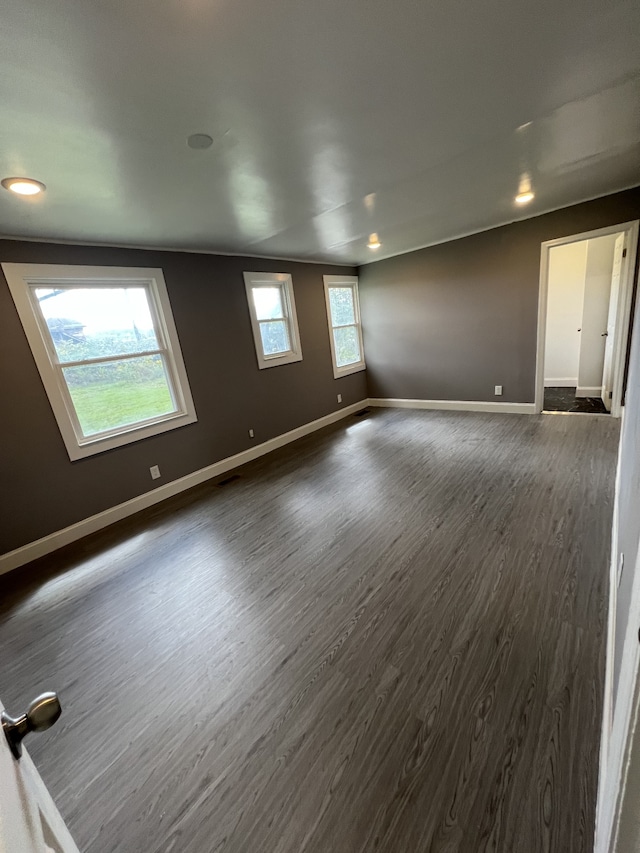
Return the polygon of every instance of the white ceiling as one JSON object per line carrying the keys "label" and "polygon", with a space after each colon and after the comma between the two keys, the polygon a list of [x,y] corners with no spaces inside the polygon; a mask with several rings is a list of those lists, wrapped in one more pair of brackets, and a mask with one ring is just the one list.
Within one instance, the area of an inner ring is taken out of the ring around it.
{"label": "white ceiling", "polygon": [[[375,259],[365,244],[368,233],[377,230],[383,243],[376,259],[640,184],[640,2],[632,0],[247,0],[4,0],[0,34],[0,177],[26,174],[49,187],[41,198],[22,199],[0,190],[0,235],[122,245],[153,246],[359,263]],[[524,209],[513,203],[521,173],[530,173],[537,198]],[[213,136],[209,150],[191,150],[185,138],[197,132]]]}

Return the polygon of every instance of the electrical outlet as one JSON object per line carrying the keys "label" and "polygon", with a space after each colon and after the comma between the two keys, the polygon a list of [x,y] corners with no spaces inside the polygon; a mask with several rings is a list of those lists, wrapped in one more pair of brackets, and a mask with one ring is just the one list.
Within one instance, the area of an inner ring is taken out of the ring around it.
{"label": "electrical outlet", "polygon": [[342,403],[342,396],[341,394],[337,394],[337,401],[338,403]]}
{"label": "electrical outlet", "polygon": [[503,393],[503,386],[501,385],[496,385],[495,387],[494,394],[497,396],[501,396]]}
{"label": "electrical outlet", "polygon": [[250,438],[254,438],[254,431],[253,429],[249,429],[248,432],[248,434]]}
{"label": "electrical outlet", "polygon": [[158,465],[153,465],[155,466],[151,466],[149,470],[150,470],[151,478],[155,480],[161,477],[160,470]]}

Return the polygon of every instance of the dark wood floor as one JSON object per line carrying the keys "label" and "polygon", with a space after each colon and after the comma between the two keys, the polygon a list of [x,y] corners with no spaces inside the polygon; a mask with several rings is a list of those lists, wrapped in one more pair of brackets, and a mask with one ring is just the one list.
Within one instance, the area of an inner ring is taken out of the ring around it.
{"label": "dark wood floor", "polygon": [[64,715],[53,731],[30,739],[32,753],[83,853],[371,853],[575,852],[592,850],[603,676],[607,567],[618,422],[612,419],[381,410],[364,419],[351,419],[252,463],[223,488],[210,483],[0,581],[0,696],[16,712],[40,689],[55,688],[61,693]]}
{"label": "dark wood floor", "polygon": [[545,387],[543,407],[545,411],[552,412],[566,412],[592,414],[608,414],[607,410],[601,397],[576,397],[577,387]]}

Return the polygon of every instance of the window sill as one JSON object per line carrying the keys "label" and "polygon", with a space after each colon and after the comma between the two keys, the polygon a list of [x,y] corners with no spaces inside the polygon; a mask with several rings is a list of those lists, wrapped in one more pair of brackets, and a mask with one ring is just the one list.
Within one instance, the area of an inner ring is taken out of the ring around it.
{"label": "window sill", "polygon": [[81,443],[74,442],[73,446],[70,442],[64,441],[71,461],[76,461],[132,443],[164,433],[197,422],[197,416],[193,413],[179,413],[156,422],[139,426],[133,425],[124,429],[115,435],[110,435],[105,437],[87,438]]}
{"label": "window sill", "polygon": [[363,361],[355,364],[346,366],[342,368],[334,368],[334,380],[342,377],[348,375],[366,370],[366,365]]}
{"label": "window sill", "polygon": [[298,353],[286,353],[286,355],[269,358],[267,359],[259,358],[258,362],[258,366],[260,370],[291,363],[302,361],[302,354]]}

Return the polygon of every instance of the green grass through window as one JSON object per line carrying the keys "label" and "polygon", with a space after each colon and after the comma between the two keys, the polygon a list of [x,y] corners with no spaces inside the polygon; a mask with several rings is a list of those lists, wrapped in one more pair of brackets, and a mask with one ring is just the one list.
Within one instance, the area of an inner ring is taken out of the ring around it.
{"label": "green grass through window", "polygon": [[175,410],[167,384],[166,379],[162,377],[136,385],[129,382],[115,382],[108,384],[101,382],[78,387],[70,387],[70,391],[83,432],[87,436],[169,413]]}

